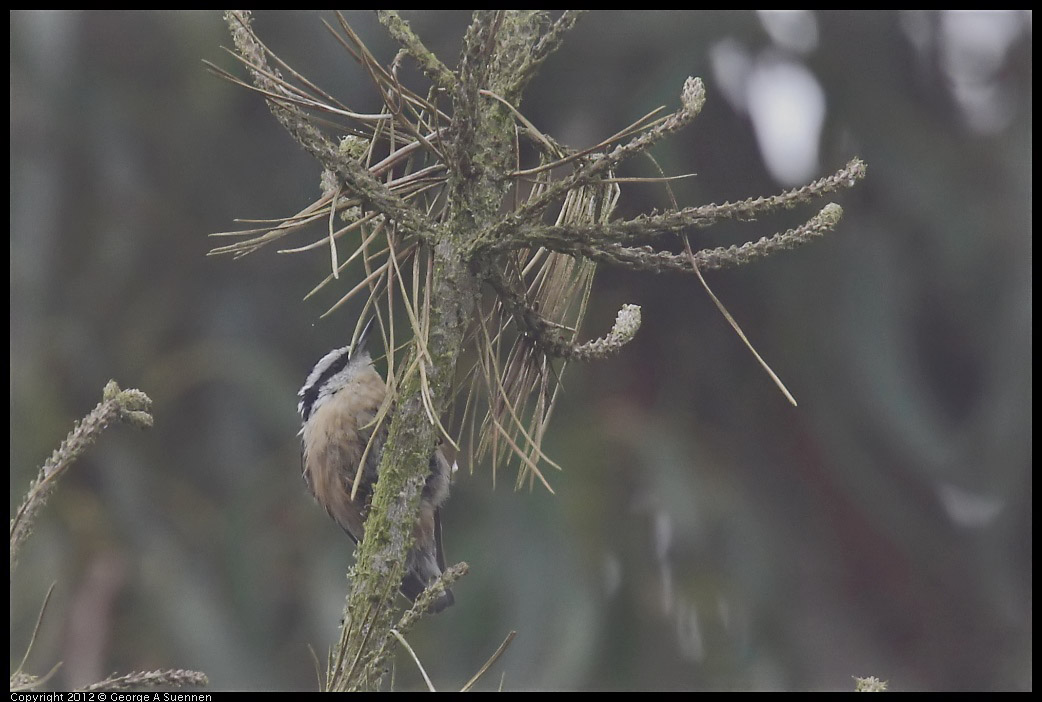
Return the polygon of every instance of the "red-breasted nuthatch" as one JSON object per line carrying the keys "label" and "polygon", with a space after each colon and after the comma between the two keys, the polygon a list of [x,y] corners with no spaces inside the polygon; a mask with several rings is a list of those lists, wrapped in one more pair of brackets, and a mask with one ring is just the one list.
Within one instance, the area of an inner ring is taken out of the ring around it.
{"label": "red-breasted nuthatch", "polygon": [[[302,418],[302,473],[308,488],[317,501],[357,544],[364,538],[364,524],[370,507],[387,430],[386,422],[379,430],[366,458],[355,500],[350,499],[355,476],[374,429],[375,419],[387,393],[385,383],[373,366],[367,343],[374,322],[370,319],[354,347],[338,348],[328,353],[314,366],[299,394],[298,410]],[[420,511],[414,531],[414,544],[407,557],[406,574],[400,586],[400,592],[412,601],[443,572],[445,567],[441,537],[440,507],[448,496],[451,467],[439,447],[431,458],[429,475],[422,493]],[[451,591],[446,590],[431,607],[438,613],[455,602]]]}

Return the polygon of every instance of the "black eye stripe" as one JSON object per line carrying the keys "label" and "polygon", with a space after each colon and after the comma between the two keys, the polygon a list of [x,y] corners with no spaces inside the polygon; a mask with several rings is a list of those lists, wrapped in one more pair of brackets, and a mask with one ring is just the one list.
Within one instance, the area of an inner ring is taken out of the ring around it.
{"label": "black eye stripe", "polygon": [[303,420],[306,421],[309,419],[315,400],[316,401],[318,395],[317,391],[313,386],[304,392],[301,402],[301,411]]}
{"label": "black eye stripe", "polygon": [[311,385],[304,389],[301,395],[302,416],[305,421],[310,417],[313,407],[319,396],[320,389],[333,377],[342,371],[347,365],[350,359],[350,354],[346,351],[333,361]]}

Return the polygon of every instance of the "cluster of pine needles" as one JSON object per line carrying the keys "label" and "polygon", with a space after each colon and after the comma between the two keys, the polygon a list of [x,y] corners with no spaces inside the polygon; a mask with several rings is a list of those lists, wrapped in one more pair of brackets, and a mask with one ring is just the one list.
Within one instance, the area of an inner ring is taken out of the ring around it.
{"label": "cluster of pine needles", "polygon": [[[707,285],[699,270],[741,265],[779,250],[798,247],[834,228],[843,210],[831,203],[800,227],[739,246],[693,251],[686,231],[728,219],[747,220],[850,186],[864,175],[864,164],[856,159],[833,175],[776,196],[680,209],[668,183],[683,176],[666,177],[647,149],[692,122],[706,98],[701,81],[690,77],[684,85],[679,112],[658,108],[599,143],[580,151],[562,145],[543,133],[504,96],[483,88],[478,94],[503,105],[514,121],[512,185],[500,224],[474,239],[496,266],[482,278],[489,288],[476,308],[460,358],[449,431],[435,410],[426,376],[434,262],[428,234],[445,224],[450,214],[448,141],[453,118],[438,105],[447,103],[455,76],[430,54],[395,12],[381,11],[378,18],[403,47],[385,68],[340,13],[326,27],[361,69],[382,101],[379,111],[363,114],[352,109],[287,65],[257,37],[245,16],[229,15],[237,50],[229,52],[253,77],[250,83],[207,61],[208,68],[222,78],[262,94],[285,127],[308,149],[308,142],[337,143],[338,154],[359,168],[323,172],[321,196],[296,214],[273,220],[238,220],[250,227],[212,235],[235,240],[210,252],[241,257],[287,237],[311,231],[310,240],[277,250],[284,254],[328,250],[331,272],[304,297],[309,298],[335,282],[350,265],[360,269],[361,279],[341,294],[322,316],[330,315],[357,296],[365,301],[354,334],[375,314],[386,352],[388,399],[377,421],[384,421],[402,382],[418,372],[429,419],[469,467],[490,457],[493,472],[516,457],[519,467],[515,486],[538,483],[552,489],[540,466],[559,468],[541,449],[568,360],[607,356],[632,338],[640,324],[640,308],[627,304],[607,337],[581,345],[578,339],[598,262],[641,270],[694,272],[722,314],[791,403],[796,402]],[[622,222],[612,218],[622,183],[641,180],[663,182],[674,208]],[[616,178],[614,165],[635,154],[650,158],[660,178]],[[547,55],[578,16],[567,12],[548,26],[532,52]],[[406,58],[415,59],[432,84],[423,95],[405,85],[402,68]],[[680,237],[680,254],[630,243],[663,235]]]}
{"label": "cluster of pine needles", "polygon": [[[358,296],[366,301],[353,334],[375,313],[386,350],[388,386],[393,389],[406,373],[423,372],[423,340],[427,338],[433,258],[425,242],[402,233],[378,211],[368,208],[361,197],[344,195],[327,172],[320,197],[295,214],[272,220],[236,220],[249,227],[210,235],[236,241],[213,248],[209,254],[241,257],[280,241],[279,254],[294,254],[328,250],[331,272],[304,296],[307,300],[331,284],[351,265],[360,266],[362,276],[321,315],[327,317]],[[446,166],[440,143],[450,117],[438,108],[439,90],[433,89],[424,97],[407,88],[398,78],[404,53],[399,53],[386,69],[382,66],[339,12],[339,27],[323,21],[327,29],[363,69],[384,103],[379,113],[357,113],[293,69],[244,26],[278,71],[228,51],[251,71],[265,75],[279,90],[269,90],[245,81],[207,61],[207,68],[222,78],[263,95],[266,99],[305,110],[314,124],[339,136],[340,152],[355,158],[375,177],[437,225],[446,217]],[[451,425],[462,427],[465,440],[456,442],[435,414],[430,417],[470,467],[490,456],[493,472],[515,456],[520,463],[516,486],[537,480],[552,491],[539,465],[558,467],[541,449],[568,360],[553,358],[517,328],[513,313],[498,296],[488,295],[473,322]],[[596,265],[590,260],[535,247],[515,252],[504,273],[545,320],[574,344],[586,313]],[[663,121],[664,106],[602,142],[582,151],[568,150],[544,134],[511,105],[516,121],[515,207],[540,196],[555,179],[555,170],[571,167]],[[557,214],[556,224],[589,225],[608,222],[619,198],[621,180],[610,175],[593,185],[568,190]],[[522,168],[521,159],[529,144],[539,163]],[[286,247],[285,238],[311,233],[311,241]],[[392,391],[377,421],[383,421],[395,395]]]}

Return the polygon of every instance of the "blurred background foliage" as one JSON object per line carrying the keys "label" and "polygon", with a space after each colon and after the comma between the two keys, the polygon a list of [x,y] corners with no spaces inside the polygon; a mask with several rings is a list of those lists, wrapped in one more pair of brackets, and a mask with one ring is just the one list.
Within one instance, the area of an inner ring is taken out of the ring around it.
{"label": "blurred background foliage", "polygon": [[[801,403],[792,409],[749,355],[693,277],[599,271],[584,339],[604,333],[622,302],[641,304],[645,322],[636,340],[611,361],[572,366],[545,449],[566,471],[550,476],[557,494],[511,490],[512,477],[469,465],[458,475],[445,517],[448,556],[471,563],[452,609],[420,626],[409,638],[440,690],[462,685],[512,629],[520,635],[482,685],[510,689],[852,689],[854,675],[886,678],[894,689],[1031,688],[1031,14],[1011,13],[894,13],[594,12],[585,18],[532,84],[521,109],[541,130],[572,146],[590,146],[659,105],[675,106],[685,76],[704,77],[709,101],[695,125],[654,151],[667,173],[698,173],[672,185],[682,206],[771,193],[834,171],[856,154],[868,163],[868,178],[839,199],[847,212],[837,232],[816,245],[744,268],[707,274],[711,285]],[[359,305],[321,321],[317,317],[353,283],[349,278],[306,303],[300,299],[328,270],[328,251],[289,257],[267,250],[241,261],[207,257],[209,232],[233,229],[233,217],[278,217],[297,211],[318,195],[319,168],[278,126],[261,99],[205,73],[202,58],[234,67],[220,13],[11,13],[11,510],[39,466],[112,378],[154,398],[154,430],[112,429],[72,472],[41,517],[11,583],[11,666],[21,658],[46,587],[58,584],[28,669],[40,674],[62,660],[54,687],[67,688],[122,671],[176,666],[204,670],[215,689],[316,689],[310,644],[322,659],[338,627],[352,545],[307,495],[299,475],[296,392],[314,361],[349,337]],[[259,13],[256,31],[287,62],[361,112],[378,108],[367,81],[312,12]],[[467,13],[405,13],[427,45],[454,66]],[[693,241],[716,246],[760,238],[810,216],[810,211],[697,233]],[[624,186],[618,217],[670,206],[662,185]],[[352,11],[346,16],[379,57],[389,61],[395,49],[370,14]],[[400,657],[394,680],[398,690],[423,687],[412,663]],[[656,175],[649,163],[636,162],[627,175]]]}

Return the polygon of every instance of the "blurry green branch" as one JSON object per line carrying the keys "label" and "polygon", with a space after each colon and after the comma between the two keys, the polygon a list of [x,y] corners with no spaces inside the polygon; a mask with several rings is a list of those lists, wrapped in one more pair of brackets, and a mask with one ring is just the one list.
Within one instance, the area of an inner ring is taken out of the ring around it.
{"label": "blurry green branch", "polygon": [[[151,428],[154,419],[150,413],[151,400],[144,392],[135,389],[121,390],[115,380],[110,380],[104,388],[102,402],[77,423],[65,439],[42,466],[10,523],[10,561],[12,577],[20,548],[31,534],[34,521],[61,478],[108,427],[117,422],[125,423],[139,428]],[[186,670],[161,670],[150,672],[136,672],[119,676],[115,675],[81,689],[80,691],[125,690],[146,686],[169,685],[204,685],[208,683],[205,674]],[[24,672],[24,666],[31,652],[53,585],[45,598],[30,642],[20,664],[10,677],[11,692],[32,690],[48,681],[60,664],[56,665],[46,675],[39,677]]]}
{"label": "blurry green branch", "polygon": [[888,683],[873,676],[861,678],[855,676],[855,692],[885,692],[888,688]]}
{"label": "blurry green branch", "polygon": [[42,466],[10,523],[10,566],[13,573],[15,567],[18,551],[31,532],[34,520],[61,478],[68,470],[74,461],[82,455],[113,422],[124,422],[140,428],[152,427],[153,420],[149,411],[152,402],[143,392],[133,389],[122,391],[114,381],[110,381],[104,388],[102,401],[80,421],[75,424],[72,431]]}
{"label": "blurry green branch", "polygon": [[[803,245],[835,228],[843,212],[838,204],[827,203],[802,226],[738,246],[693,251],[687,234],[726,219],[753,220],[775,210],[793,208],[855,184],[866,171],[857,158],[829,177],[778,195],[657,212],[625,220],[613,218],[622,182],[615,170],[694,122],[706,101],[705,87],[698,77],[684,80],[675,111],[660,107],[592,147],[573,150],[541,132],[520,110],[524,88],[574,25],[580,12],[475,11],[454,70],[432,53],[400,14],[382,10],[377,18],[401,48],[389,64],[381,64],[341,14],[325,26],[367,76],[383,105],[377,113],[360,113],[301,76],[255,35],[248,11],[229,11],[225,17],[235,45],[234,58],[245,65],[251,83],[207,62],[213,73],[263,95],[275,117],[323,169],[319,198],[291,216],[212,236],[234,238],[210,253],[243,256],[321,221],[320,236],[279,253],[294,253],[328,247],[333,270],[308,296],[334,281],[348,264],[362,269],[362,279],[329,307],[328,315],[358,295],[365,301],[362,315],[377,314],[387,352],[390,423],[364,539],[357,551],[341,637],[330,659],[326,685],[330,690],[379,689],[392,647],[403,643],[408,618],[423,611],[424,598],[396,624],[392,613],[429,460],[439,440],[460,449],[471,467],[490,454],[492,469],[514,457],[520,466],[515,484],[549,483],[542,471],[553,464],[541,449],[568,359],[595,360],[618,352],[639,331],[640,308],[625,304],[608,334],[588,343],[578,339],[598,262],[644,271],[681,271],[701,277],[700,269],[736,266]],[[410,59],[431,83],[422,95],[400,81],[399,68]],[[396,317],[408,324],[408,342],[395,341]],[[708,293],[744,341],[741,330],[706,285]],[[678,255],[664,247],[679,240],[685,253]],[[467,442],[444,427],[462,426]],[[451,570],[436,590],[463,571]]]}
{"label": "blurry green branch", "polygon": [[144,687],[167,686],[201,686],[209,684],[206,675],[197,671],[176,669],[167,670],[140,671],[122,675],[113,675],[101,681],[82,687],[78,691],[87,692],[132,690]]}

